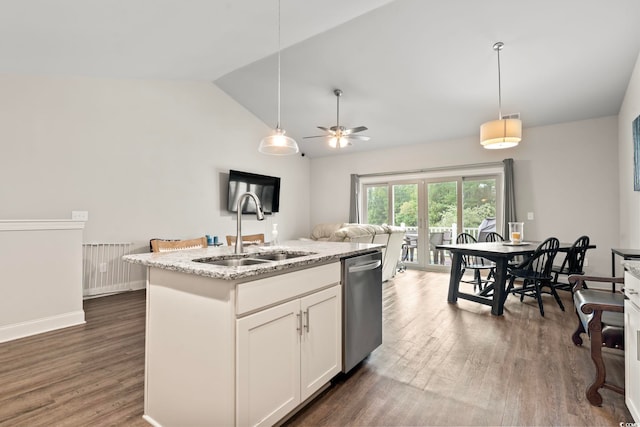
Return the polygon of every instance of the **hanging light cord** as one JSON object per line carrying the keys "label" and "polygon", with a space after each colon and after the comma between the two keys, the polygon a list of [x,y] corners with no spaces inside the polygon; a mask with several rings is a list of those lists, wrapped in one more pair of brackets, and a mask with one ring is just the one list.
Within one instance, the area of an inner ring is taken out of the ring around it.
{"label": "hanging light cord", "polygon": [[497,54],[498,72],[498,78],[499,100],[499,120],[502,120],[501,105],[501,84],[500,55],[500,51],[503,47],[505,45],[501,42],[496,42],[493,47],[495,51],[496,49]]}
{"label": "hanging light cord", "polygon": [[281,52],[280,54],[281,48],[281,37],[280,32],[281,34],[280,23],[281,19],[280,4],[280,0],[278,0],[278,84],[277,89],[278,87],[277,104],[277,122],[276,129],[280,129],[280,119],[281,87]]}

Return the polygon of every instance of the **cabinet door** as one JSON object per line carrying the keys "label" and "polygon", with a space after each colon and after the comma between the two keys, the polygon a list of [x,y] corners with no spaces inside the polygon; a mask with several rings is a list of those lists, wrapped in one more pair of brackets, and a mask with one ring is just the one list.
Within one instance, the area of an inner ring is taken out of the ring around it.
{"label": "cabinet door", "polygon": [[237,416],[236,423],[241,426],[272,425],[297,406],[300,402],[300,301],[294,300],[237,320],[237,364],[236,368],[237,382]]}
{"label": "cabinet door", "polygon": [[636,305],[629,300],[625,300],[625,305],[625,402],[635,421],[640,423],[640,381],[637,381],[640,377],[640,311]]}
{"label": "cabinet door", "polygon": [[301,353],[301,400],[303,401],[328,382],[342,369],[341,311],[341,286],[334,287],[315,293],[301,299],[301,305],[303,324],[303,329]]}

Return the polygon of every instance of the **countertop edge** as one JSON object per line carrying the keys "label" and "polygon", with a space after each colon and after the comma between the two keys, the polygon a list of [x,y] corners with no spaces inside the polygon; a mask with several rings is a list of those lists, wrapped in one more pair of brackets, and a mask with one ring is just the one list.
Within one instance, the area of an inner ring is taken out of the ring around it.
{"label": "countertop edge", "polygon": [[282,273],[292,269],[308,268],[334,261],[338,261],[343,258],[360,255],[381,250],[385,246],[380,244],[333,242],[290,241],[276,247],[251,247],[248,256],[252,253],[258,253],[285,251],[305,251],[313,254],[281,261],[272,261],[267,263],[243,266],[219,266],[193,261],[193,259],[216,256],[227,256],[232,254],[232,248],[228,247],[215,248],[211,247],[200,249],[160,253],[148,253],[125,255],[122,260],[130,263],[195,275],[230,281]]}

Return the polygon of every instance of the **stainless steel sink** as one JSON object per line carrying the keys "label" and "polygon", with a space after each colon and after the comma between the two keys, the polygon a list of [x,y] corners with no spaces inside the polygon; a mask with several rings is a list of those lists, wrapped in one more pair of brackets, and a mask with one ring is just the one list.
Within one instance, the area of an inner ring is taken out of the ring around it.
{"label": "stainless steel sink", "polygon": [[268,261],[259,259],[247,258],[230,258],[224,259],[206,258],[201,259],[196,259],[192,261],[215,265],[224,266],[244,266],[251,265],[268,263]]}
{"label": "stainless steel sink", "polygon": [[272,252],[267,252],[251,254],[231,255],[227,255],[195,259],[192,261],[196,262],[222,266],[246,266],[259,264],[263,264],[275,261],[281,261],[316,254],[312,252],[280,251],[270,251]]}
{"label": "stainless steel sink", "polygon": [[251,257],[256,259],[274,261],[278,261],[301,257],[314,254],[316,253],[304,252],[286,252],[270,252],[256,255]]}

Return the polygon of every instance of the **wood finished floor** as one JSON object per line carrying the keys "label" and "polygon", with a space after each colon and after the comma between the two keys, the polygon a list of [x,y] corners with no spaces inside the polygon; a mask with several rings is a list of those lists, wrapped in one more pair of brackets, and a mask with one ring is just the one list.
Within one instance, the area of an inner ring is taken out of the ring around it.
{"label": "wood finished floor", "polygon": [[[633,421],[625,406],[623,396],[603,389],[604,405],[594,408],[585,400],[584,391],[594,372],[587,348],[573,347],[570,337],[577,319],[570,308],[563,314],[552,299],[545,299],[545,318],[541,318],[534,300],[521,303],[514,297],[508,298],[503,317],[490,316],[490,307],[462,300],[456,305],[446,304],[447,274],[409,271],[384,284],[384,344],[349,375],[339,377],[329,389],[287,423],[292,426],[548,425],[611,426]],[[0,426],[147,426],[141,417],[143,408],[144,332],[144,292],[140,291],[85,301],[87,324],[0,344]],[[607,350],[608,376],[623,384],[624,357]],[[569,294],[562,293],[565,305],[571,307]]]}

